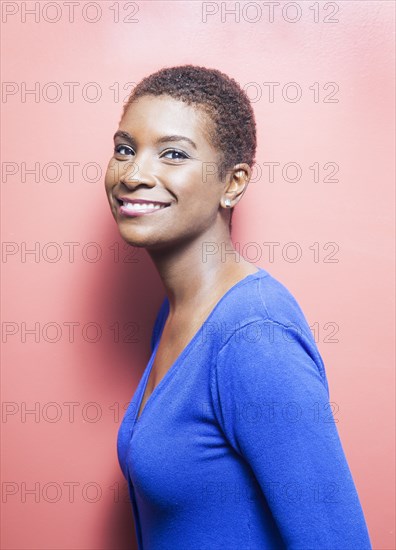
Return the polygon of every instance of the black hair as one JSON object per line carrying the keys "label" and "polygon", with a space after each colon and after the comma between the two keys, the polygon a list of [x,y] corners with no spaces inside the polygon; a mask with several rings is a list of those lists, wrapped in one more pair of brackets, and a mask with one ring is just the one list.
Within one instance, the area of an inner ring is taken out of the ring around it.
{"label": "black hair", "polygon": [[[138,83],[131,93],[123,109],[122,117],[132,102],[145,95],[167,95],[191,105],[197,105],[208,114],[214,125],[213,130],[209,128],[209,135],[213,146],[219,151],[220,159],[218,170],[220,180],[223,180],[229,170],[237,163],[247,163],[251,168],[254,164],[257,144],[256,137],[256,124],[253,110],[247,95],[235,80],[218,70],[188,64],[188,65],[164,68],[146,77]],[[233,207],[230,211],[229,227],[230,233],[232,227],[231,223],[233,211]]]}

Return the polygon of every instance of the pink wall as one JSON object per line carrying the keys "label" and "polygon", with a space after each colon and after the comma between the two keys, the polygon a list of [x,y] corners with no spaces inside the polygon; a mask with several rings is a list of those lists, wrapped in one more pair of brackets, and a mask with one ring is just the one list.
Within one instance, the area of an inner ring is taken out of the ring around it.
{"label": "pink wall", "polygon": [[[229,2],[223,6],[236,8],[241,18],[221,10],[221,3],[192,1],[119,3],[119,22],[112,2],[79,2],[72,17],[63,2],[2,2],[2,35],[3,124],[2,229],[3,251],[2,494],[2,549],[125,549],[134,547],[132,516],[116,454],[116,437],[120,419],[148,360],[150,329],[163,294],[159,279],[144,251],[138,251],[130,263],[107,203],[102,177],[112,152],[112,140],[129,84],[164,66],[191,63],[217,68],[231,75],[247,89],[257,115],[261,177],[252,182],[235,215],[233,237],[247,258],[271,272],[293,292],[318,335],[318,346],[326,365],[332,401],[338,404],[338,428],[366,516],[374,549],[395,549],[393,514],[394,461],[393,436],[393,293],[392,278],[394,105],[393,52],[394,3],[389,1],[280,3],[275,9],[272,23],[263,2]],[[279,162],[271,182],[265,162]],[[268,242],[278,242],[272,259],[268,253]],[[278,82],[270,102],[268,82]],[[296,171],[290,163],[296,163],[302,178],[292,183]],[[71,102],[69,82],[75,82],[75,98]],[[70,163],[76,163],[74,177],[69,176]],[[37,165],[37,178],[26,171]],[[297,262],[291,261],[297,249],[302,256]],[[24,6],[37,12],[25,17]],[[36,86],[37,96],[23,92]],[[37,337],[25,331],[37,327]],[[302,96],[293,102],[297,88]],[[24,253],[36,247],[37,255]],[[319,166],[317,182],[313,168]],[[334,165],[338,171],[330,182]]]}

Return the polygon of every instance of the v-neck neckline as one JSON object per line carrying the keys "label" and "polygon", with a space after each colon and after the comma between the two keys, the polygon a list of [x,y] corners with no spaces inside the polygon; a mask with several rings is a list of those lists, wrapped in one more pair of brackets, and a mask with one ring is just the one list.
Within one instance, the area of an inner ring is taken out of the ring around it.
{"label": "v-neck neckline", "polygon": [[169,313],[169,302],[168,297],[165,298],[167,314],[163,322],[148,364],[145,373],[145,378],[132,423],[132,435],[135,427],[140,421],[145,412],[148,405],[150,405],[158,393],[169,379],[186,354],[187,354],[201,333],[205,325],[213,315],[223,301],[233,290],[251,280],[262,276],[267,275],[267,271],[258,266],[258,271],[249,274],[229,288],[217,302],[201,325],[197,330],[194,335],[180,353],[151,393],[139,415],[141,404],[145,393],[149,378],[157,352],[162,335]]}

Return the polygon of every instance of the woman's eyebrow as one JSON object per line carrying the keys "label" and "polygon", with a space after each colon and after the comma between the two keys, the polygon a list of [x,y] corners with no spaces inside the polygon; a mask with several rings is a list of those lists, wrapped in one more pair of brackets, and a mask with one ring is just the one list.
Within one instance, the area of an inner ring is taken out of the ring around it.
{"label": "woman's eyebrow", "polygon": [[185,136],[179,135],[170,135],[168,136],[164,136],[160,138],[155,142],[158,143],[171,142],[180,141],[184,141],[188,142],[191,146],[197,149],[197,147],[194,141],[193,141],[189,138]]}
{"label": "woman's eyebrow", "polygon": [[[197,149],[197,144],[189,138],[185,136],[179,135],[167,135],[169,136],[164,136],[155,141],[156,144],[167,142],[185,141],[189,143],[194,149]],[[135,141],[131,135],[127,132],[118,130],[113,137],[114,141],[118,137],[123,139],[131,143],[135,143]]]}
{"label": "woman's eyebrow", "polygon": [[114,140],[118,137],[123,139],[131,143],[135,142],[134,141],[132,137],[128,132],[124,131],[118,131],[114,134],[113,139]]}

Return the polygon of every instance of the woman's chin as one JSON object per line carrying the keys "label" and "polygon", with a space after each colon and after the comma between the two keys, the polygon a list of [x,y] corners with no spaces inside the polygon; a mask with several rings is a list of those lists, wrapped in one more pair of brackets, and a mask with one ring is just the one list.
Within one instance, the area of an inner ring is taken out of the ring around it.
{"label": "woman's chin", "polygon": [[158,236],[151,235],[146,232],[120,226],[119,227],[120,235],[122,238],[128,245],[140,248],[160,248],[164,244]]}
{"label": "woman's chin", "polygon": [[127,231],[123,231],[120,227],[120,234],[122,238],[128,245],[141,248],[145,248],[149,245],[150,241],[150,239],[142,235],[138,235],[137,232]]}

